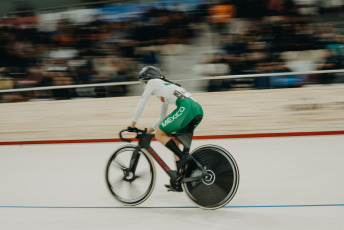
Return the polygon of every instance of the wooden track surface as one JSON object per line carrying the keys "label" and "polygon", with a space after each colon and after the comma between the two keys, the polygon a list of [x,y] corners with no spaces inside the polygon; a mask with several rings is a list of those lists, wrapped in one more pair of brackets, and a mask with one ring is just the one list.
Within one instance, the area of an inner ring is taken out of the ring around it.
{"label": "wooden track surface", "polygon": [[[196,130],[195,135],[222,135],[260,133],[303,132],[344,130],[344,86],[328,86],[326,87],[316,87],[291,89],[234,91],[210,93],[201,93],[193,95],[203,107],[205,116],[201,124]],[[55,101],[46,101],[0,104],[0,142],[13,141],[56,140],[89,139],[95,139],[118,138],[118,132],[130,124],[133,114],[140,97],[118,97],[116,98],[90,99]],[[140,128],[151,126],[158,117],[161,104],[156,98],[152,97],[147,104],[138,124]]]}

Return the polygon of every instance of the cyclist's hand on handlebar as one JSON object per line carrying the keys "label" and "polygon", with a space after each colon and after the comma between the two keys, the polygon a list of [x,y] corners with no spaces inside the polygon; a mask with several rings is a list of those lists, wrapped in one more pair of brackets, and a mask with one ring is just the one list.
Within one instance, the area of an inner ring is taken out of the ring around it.
{"label": "cyclist's hand on handlebar", "polygon": [[136,132],[137,130],[137,128],[135,127],[128,126],[127,130],[130,132]]}
{"label": "cyclist's hand on handlebar", "polygon": [[134,132],[138,130],[137,129],[135,126],[136,126],[136,122],[134,121],[132,121],[130,125],[129,125],[127,130],[130,132]]}
{"label": "cyclist's hand on handlebar", "polygon": [[155,131],[154,128],[149,128],[147,131],[147,133],[153,133]]}

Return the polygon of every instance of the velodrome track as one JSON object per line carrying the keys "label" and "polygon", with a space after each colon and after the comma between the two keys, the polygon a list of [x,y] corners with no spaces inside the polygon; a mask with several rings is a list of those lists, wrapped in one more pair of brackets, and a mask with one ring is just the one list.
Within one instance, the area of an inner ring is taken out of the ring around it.
{"label": "velodrome track", "polygon": [[[163,186],[169,179],[156,164],[158,175],[155,191],[147,201],[136,207],[126,207],[117,202],[107,190],[104,177],[106,162],[115,149],[126,143],[118,142],[114,133],[126,127],[138,98],[137,97],[18,103],[0,105],[0,229],[98,229],[173,229],[177,228],[208,229],[303,229],[341,229],[344,225],[344,184],[343,180],[344,170],[343,164],[344,130],[342,99],[343,87],[326,87],[317,89],[298,89],[201,94],[195,96],[204,107],[207,116],[197,130],[192,148],[208,143],[222,146],[230,151],[235,158],[239,166],[241,180],[237,194],[227,206],[215,211],[206,211],[195,207],[183,193],[168,193]],[[144,112],[145,117],[141,120],[142,127],[155,121],[159,107],[150,102]],[[172,164],[172,155],[158,143],[153,142],[153,147],[159,152],[166,162]]]}
{"label": "velodrome track", "polygon": [[[224,208],[214,211],[201,210],[189,201],[185,194],[167,192],[163,185],[169,180],[156,163],[158,175],[155,190],[147,201],[137,207],[126,207],[117,202],[106,189],[104,174],[106,162],[114,150],[123,143],[109,143],[47,144],[39,145],[0,145],[0,224],[2,229],[115,229],[123,228],[142,229],[175,229],[176,225],[181,225],[185,228],[200,229],[286,229],[341,229],[344,223],[344,184],[343,180],[344,170],[342,166],[344,159],[343,149],[344,135],[257,138],[194,140],[193,148],[208,143],[220,145],[226,148],[233,154],[239,166],[241,179],[238,191],[233,200]],[[160,151],[165,161],[172,164],[172,156],[158,142],[153,142],[153,147]]]}

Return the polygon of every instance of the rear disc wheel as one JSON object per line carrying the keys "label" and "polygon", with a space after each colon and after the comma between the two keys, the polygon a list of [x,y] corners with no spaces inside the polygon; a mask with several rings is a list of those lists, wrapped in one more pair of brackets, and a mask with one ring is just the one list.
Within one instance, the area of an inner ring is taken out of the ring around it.
{"label": "rear disc wheel", "polygon": [[[187,182],[182,184],[183,189],[190,199],[199,207],[205,209],[217,209],[226,205],[232,200],[238,188],[239,182],[239,169],[234,159],[228,151],[218,146],[212,145],[205,145],[194,150],[191,154],[204,168],[208,172],[209,176],[197,181]],[[202,172],[192,160],[188,166],[185,177],[196,177],[202,175]]]}

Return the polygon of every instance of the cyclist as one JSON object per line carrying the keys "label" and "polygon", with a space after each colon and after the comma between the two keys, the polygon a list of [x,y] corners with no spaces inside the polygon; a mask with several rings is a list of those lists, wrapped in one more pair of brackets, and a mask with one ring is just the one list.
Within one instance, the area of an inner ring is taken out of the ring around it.
{"label": "cyclist", "polygon": [[[142,97],[136,109],[132,122],[129,127],[129,129],[134,129],[143,111],[145,105],[151,95],[156,95],[161,102],[160,118],[146,132],[151,133],[155,132],[155,138],[174,153],[177,166],[177,177],[181,177],[190,158],[190,153],[181,151],[179,147],[179,143],[176,139],[172,139],[168,134],[175,133],[183,133],[187,132],[187,127],[194,118],[198,116],[203,116],[203,110],[199,103],[183,88],[180,85],[167,80],[161,70],[153,66],[145,66],[140,72],[138,78],[144,90]],[[177,107],[171,114],[167,115],[168,107],[169,103]],[[171,181],[171,189],[182,191],[180,187],[177,190],[176,186],[175,181]]]}

